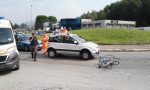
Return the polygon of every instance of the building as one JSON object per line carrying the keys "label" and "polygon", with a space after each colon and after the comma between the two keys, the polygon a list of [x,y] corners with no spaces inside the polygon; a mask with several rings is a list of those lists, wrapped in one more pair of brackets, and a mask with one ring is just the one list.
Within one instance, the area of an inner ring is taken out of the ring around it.
{"label": "building", "polygon": [[150,26],[148,27],[138,27],[134,29],[145,30],[146,30],[150,31]]}
{"label": "building", "polygon": [[134,21],[128,21],[114,20],[102,20],[92,21],[88,20],[86,21],[82,21],[81,26],[82,29],[91,28],[123,28],[130,29],[135,28],[136,24],[136,22]]}

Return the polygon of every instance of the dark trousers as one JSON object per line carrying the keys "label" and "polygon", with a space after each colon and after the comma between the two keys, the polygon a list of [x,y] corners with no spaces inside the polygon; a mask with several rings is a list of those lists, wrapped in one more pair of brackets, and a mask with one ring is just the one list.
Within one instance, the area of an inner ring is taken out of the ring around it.
{"label": "dark trousers", "polygon": [[35,46],[31,45],[31,54],[32,58],[34,58],[35,61],[37,57],[37,46]]}

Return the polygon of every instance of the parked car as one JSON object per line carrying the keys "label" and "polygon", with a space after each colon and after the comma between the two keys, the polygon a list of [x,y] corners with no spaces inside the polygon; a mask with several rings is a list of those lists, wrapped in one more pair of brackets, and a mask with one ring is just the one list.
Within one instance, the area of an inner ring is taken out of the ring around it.
{"label": "parked car", "polygon": [[[30,43],[29,39],[31,36],[32,35],[24,34],[16,34],[15,37],[18,51],[19,50],[23,50],[27,52],[28,51],[30,51]],[[38,40],[39,43],[37,47],[39,51],[40,50],[42,49],[42,41],[40,40]]]}
{"label": "parked car", "polygon": [[44,33],[43,31],[38,31],[38,35],[42,36]]}
{"label": "parked car", "polygon": [[25,34],[22,32],[16,32],[16,34]]}
{"label": "parked car", "polygon": [[86,60],[91,59],[97,56],[99,56],[100,52],[100,49],[98,45],[94,43],[87,41],[83,38],[76,34],[65,34],[59,33],[54,35],[50,35],[50,38],[49,43],[50,41],[48,48],[48,55],[50,58],[54,58],[57,54],[70,55],[77,55],[82,57],[82,59]]}

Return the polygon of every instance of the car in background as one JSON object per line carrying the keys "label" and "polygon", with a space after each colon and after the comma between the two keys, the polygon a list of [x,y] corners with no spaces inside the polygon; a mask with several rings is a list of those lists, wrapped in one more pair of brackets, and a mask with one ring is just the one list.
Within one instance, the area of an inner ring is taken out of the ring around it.
{"label": "car in background", "polygon": [[[30,47],[30,43],[29,39],[31,36],[32,35],[24,34],[16,34],[15,37],[18,51],[19,50],[23,50],[27,52],[31,50]],[[39,43],[37,47],[39,51],[40,50],[42,49],[42,41],[40,40],[38,40]]]}
{"label": "car in background", "polygon": [[48,50],[47,53],[48,51],[48,55],[50,58],[54,58],[57,54],[70,55],[77,55],[81,57],[82,59],[87,60],[91,59],[95,57],[99,57],[100,51],[100,47],[96,44],[92,42],[90,42],[86,40],[80,36],[76,34],[62,33],[58,33],[56,34],[50,35]]}
{"label": "car in background", "polygon": [[45,33],[42,31],[38,31],[37,34],[41,36]]}
{"label": "car in background", "polygon": [[16,32],[16,34],[25,34],[22,32]]}

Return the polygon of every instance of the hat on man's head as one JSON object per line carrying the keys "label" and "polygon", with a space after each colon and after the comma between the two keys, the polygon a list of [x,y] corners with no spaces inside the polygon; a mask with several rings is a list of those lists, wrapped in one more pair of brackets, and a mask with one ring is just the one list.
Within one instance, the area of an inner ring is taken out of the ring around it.
{"label": "hat on man's head", "polygon": [[65,28],[61,27],[61,31],[62,30]]}
{"label": "hat on man's head", "polygon": [[36,33],[32,32],[32,36],[33,35]]}

